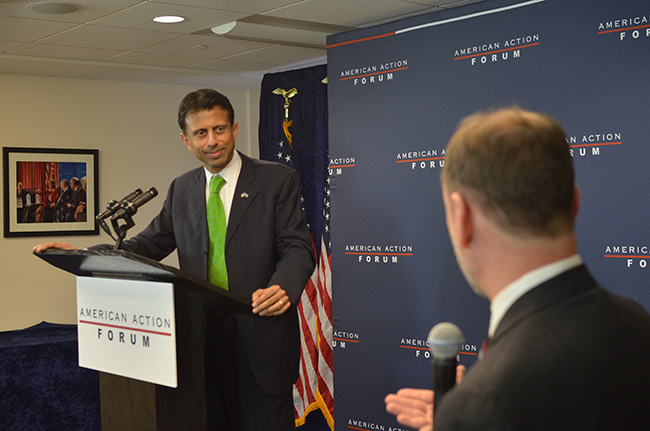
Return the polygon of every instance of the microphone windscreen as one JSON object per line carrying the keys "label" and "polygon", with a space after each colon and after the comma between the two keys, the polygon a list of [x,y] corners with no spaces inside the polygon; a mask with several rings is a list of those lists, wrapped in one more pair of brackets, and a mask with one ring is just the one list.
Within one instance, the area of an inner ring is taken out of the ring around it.
{"label": "microphone windscreen", "polygon": [[434,326],[429,333],[427,340],[434,358],[437,359],[450,359],[456,357],[461,347],[465,340],[461,330],[455,324],[447,322],[443,322]]}

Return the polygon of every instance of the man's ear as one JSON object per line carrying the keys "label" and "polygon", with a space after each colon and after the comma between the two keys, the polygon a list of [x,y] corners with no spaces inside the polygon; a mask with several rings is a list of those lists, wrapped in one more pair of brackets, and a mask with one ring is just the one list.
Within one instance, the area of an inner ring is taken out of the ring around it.
{"label": "man's ear", "polygon": [[238,124],[239,123],[235,122],[234,123],[232,126],[233,134],[235,142],[236,142],[238,130]]}
{"label": "man's ear", "polygon": [[190,143],[188,139],[182,131],[180,134],[180,137],[182,141],[186,146],[188,150],[188,151],[192,152],[192,147],[191,149]]}
{"label": "man's ear", "polygon": [[469,245],[473,238],[474,234],[474,215],[473,213],[474,209],[464,195],[461,192],[455,191],[449,195],[449,200],[451,207],[451,214],[458,244],[465,247]]}

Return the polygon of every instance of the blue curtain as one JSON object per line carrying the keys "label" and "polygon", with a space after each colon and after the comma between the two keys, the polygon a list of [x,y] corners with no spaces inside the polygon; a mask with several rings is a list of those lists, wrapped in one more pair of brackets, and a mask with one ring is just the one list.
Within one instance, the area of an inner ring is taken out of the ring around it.
{"label": "blue curtain", "polygon": [[[260,159],[281,162],[295,168],[299,172],[307,219],[313,233],[323,231],[322,214],[315,214],[317,210],[322,208],[324,189],[328,174],[328,120],[327,85],[321,81],[327,77],[327,65],[321,65],[308,68],[264,75],[261,87],[260,104],[259,143]],[[289,129],[292,135],[292,148],[287,145],[287,140],[282,127],[285,112],[284,108],[285,98],[272,92],[279,88],[285,90],[296,88],[298,93],[290,99],[289,116],[293,124]],[[288,154],[292,158],[287,161]],[[283,141],[283,146],[278,145]]]}

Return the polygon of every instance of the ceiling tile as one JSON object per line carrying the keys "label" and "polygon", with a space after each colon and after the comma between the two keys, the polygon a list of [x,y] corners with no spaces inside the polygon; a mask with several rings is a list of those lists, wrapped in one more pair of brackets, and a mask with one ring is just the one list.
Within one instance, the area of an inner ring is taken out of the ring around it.
{"label": "ceiling tile", "polygon": [[326,58],[326,50],[322,49],[299,47],[280,45],[274,45],[276,46],[252,52],[234,55],[225,59],[243,62],[260,63],[272,64],[278,66],[322,58]]}
{"label": "ceiling tile", "polygon": [[89,60],[99,60],[119,54],[122,51],[90,48],[51,45],[38,43],[33,44],[23,45],[22,47],[12,50],[10,54],[29,56],[66,59]]}
{"label": "ceiling tile", "polygon": [[6,41],[0,40],[0,53],[4,53],[24,45],[26,45],[22,42]]}
{"label": "ceiling tile", "polygon": [[348,26],[357,26],[383,18],[425,10],[428,6],[394,0],[383,0],[379,2],[375,0],[323,0],[302,2],[292,6],[267,13],[264,15],[307,21],[316,21],[329,24]]}
{"label": "ceiling tile", "polygon": [[106,62],[130,64],[134,64],[169,67],[185,67],[197,63],[197,58],[174,55],[169,55],[141,52],[130,52],[116,56],[115,56],[105,60]]}
{"label": "ceiling tile", "polygon": [[78,24],[46,21],[25,19],[24,18],[0,17],[0,40],[27,42],[32,42],[52,34],[64,31],[71,28],[78,26]]}
{"label": "ceiling tile", "polygon": [[[269,47],[274,45],[268,43],[252,41],[238,40],[215,36],[193,35],[188,35],[149,46],[138,50],[144,52],[177,55],[177,54],[204,58],[216,59],[232,55],[256,50]],[[206,48],[201,49],[192,47],[201,46]]]}
{"label": "ceiling tile", "polygon": [[[183,4],[188,6],[199,7],[210,9],[218,9],[237,12],[241,12],[249,14],[257,14],[300,2],[299,0],[221,0],[217,1],[213,0],[182,0]],[[151,3],[178,3],[178,1],[170,0],[150,0]]]}
{"label": "ceiling tile", "polygon": [[264,72],[276,66],[272,64],[241,62],[226,60],[216,60],[208,62],[201,63],[191,66],[192,69],[203,70],[223,71],[245,73],[257,72],[258,73]]}
{"label": "ceiling tile", "polygon": [[129,29],[118,29],[100,26],[90,25],[86,25],[43,39],[44,43],[69,46],[87,47],[105,49],[130,50],[143,47],[174,38],[179,36],[173,34]]}

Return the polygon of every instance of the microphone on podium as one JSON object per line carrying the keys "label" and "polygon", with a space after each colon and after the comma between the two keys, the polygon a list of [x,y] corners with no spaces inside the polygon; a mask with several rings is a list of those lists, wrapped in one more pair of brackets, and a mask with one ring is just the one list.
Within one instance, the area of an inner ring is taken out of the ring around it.
{"label": "microphone on podium", "polygon": [[447,322],[443,322],[434,326],[431,330],[427,338],[433,357],[433,389],[435,393],[434,400],[434,417],[436,408],[444,394],[455,385],[456,378],[457,356],[465,340],[461,330],[454,324]]}
{"label": "microphone on podium", "polygon": [[150,189],[143,193],[138,195],[131,201],[125,201],[121,206],[119,210],[112,216],[111,220],[115,220],[129,216],[129,217],[133,215],[137,212],[137,209],[158,195],[158,191],[155,187],[151,187]]}
{"label": "microphone on podium", "polygon": [[111,200],[107,205],[107,209],[100,214],[96,216],[96,220],[102,220],[107,218],[111,216],[120,209],[121,205],[127,202],[131,201],[139,195],[142,194],[142,190],[138,188],[133,192],[123,198],[119,201]]}

